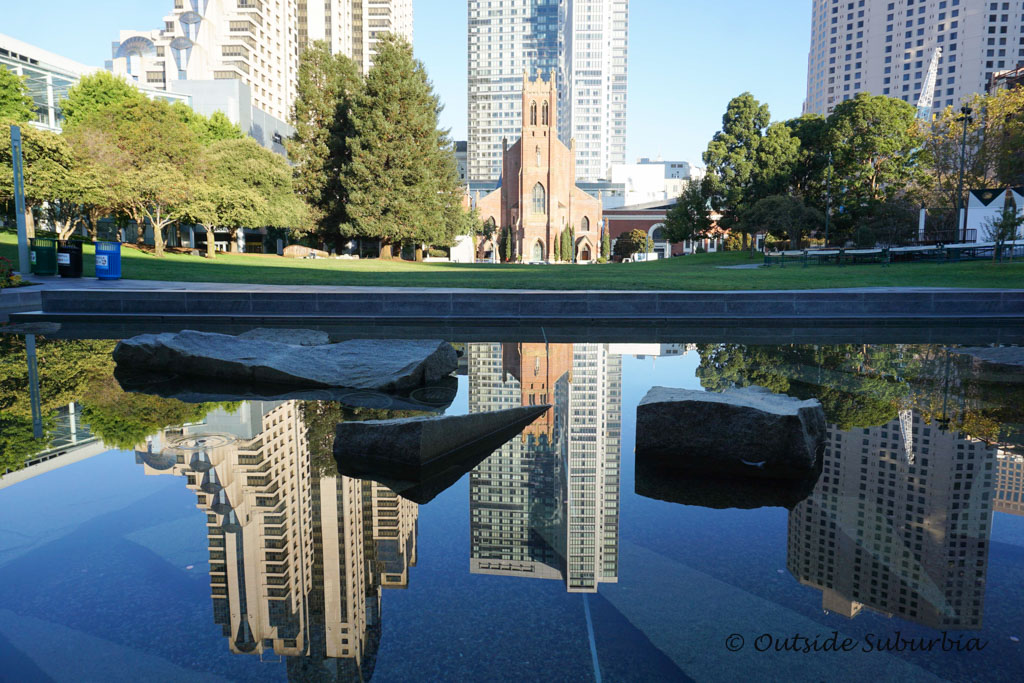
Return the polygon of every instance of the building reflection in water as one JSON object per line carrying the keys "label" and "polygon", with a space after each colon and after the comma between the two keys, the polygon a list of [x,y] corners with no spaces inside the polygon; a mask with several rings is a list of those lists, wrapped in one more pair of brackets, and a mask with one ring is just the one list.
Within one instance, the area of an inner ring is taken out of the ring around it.
{"label": "building reflection in water", "polygon": [[300,402],[252,402],[243,402],[237,412],[213,411],[202,424],[170,428],[135,453],[148,475],[169,474],[184,477],[197,497],[197,506],[206,512],[214,621],[220,625],[233,653],[285,656],[289,680],[345,680],[371,677],[381,634],[381,589],[408,587],[410,566],[415,566],[418,507],[379,484],[337,475],[323,476],[313,471]]}
{"label": "building reflection in water", "polygon": [[471,573],[563,580],[569,592],[595,592],[599,583],[618,581],[619,496],[622,364],[620,355],[611,354],[605,344],[477,343],[469,344],[469,412],[486,412],[519,406],[551,404],[552,409],[470,472],[471,566]]}
{"label": "building reflection in water", "polygon": [[917,413],[907,413],[883,426],[842,431],[830,425],[822,475],[812,495],[790,511],[788,527],[788,569],[801,583],[822,590],[822,608],[852,618],[865,608],[942,630],[970,630],[981,629],[993,506],[996,448],[981,441],[925,423]]}

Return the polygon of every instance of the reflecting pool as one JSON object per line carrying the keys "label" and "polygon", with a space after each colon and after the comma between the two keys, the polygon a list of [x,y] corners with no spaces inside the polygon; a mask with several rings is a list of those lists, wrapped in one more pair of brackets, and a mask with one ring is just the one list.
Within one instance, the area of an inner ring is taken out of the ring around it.
{"label": "reflecting pool", "polygon": [[[0,469],[13,468],[0,482],[0,680],[332,681],[489,680],[883,680],[1024,681],[1024,353],[1013,347],[982,349],[946,344],[790,344],[459,341],[460,368],[451,384],[397,398],[377,393],[232,400],[231,391],[199,403],[184,381],[145,394],[125,391],[113,376],[112,341],[35,338],[34,371],[24,335],[0,335]],[[788,487],[687,475],[649,467],[635,458],[636,406],[652,386],[718,391],[750,385],[821,402],[828,425],[825,451],[812,480]],[[553,406],[517,436],[441,481],[411,484],[382,471],[347,477],[351,464],[334,459],[334,429],[339,422],[441,414],[457,415],[530,405]]]}

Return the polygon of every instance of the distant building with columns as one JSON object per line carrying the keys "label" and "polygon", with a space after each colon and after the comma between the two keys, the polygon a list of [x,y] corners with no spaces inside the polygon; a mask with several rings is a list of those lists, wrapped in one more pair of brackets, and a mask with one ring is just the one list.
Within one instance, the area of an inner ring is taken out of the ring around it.
{"label": "distant building with columns", "polygon": [[515,253],[512,258],[530,262],[553,260],[552,244],[570,226],[575,229],[575,261],[580,262],[596,261],[600,254],[602,202],[576,186],[575,140],[567,147],[558,140],[557,118],[558,104],[554,72],[546,82],[538,71],[532,80],[524,72],[522,93],[523,101],[522,135],[519,141],[509,147],[506,140],[503,145],[502,179],[499,187],[475,203],[482,221],[494,223],[496,241],[504,229],[512,230]]}

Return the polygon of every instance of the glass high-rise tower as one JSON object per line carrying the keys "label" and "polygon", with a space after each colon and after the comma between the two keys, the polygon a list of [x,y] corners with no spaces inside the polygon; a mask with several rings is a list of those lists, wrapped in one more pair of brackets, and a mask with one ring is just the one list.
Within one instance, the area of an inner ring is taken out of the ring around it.
{"label": "glass high-rise tower", "polygon": [[468,103],[469,113],[468,168],[470,180],[495,181],[501,175],[502,145],[504,138],[513,143],[520,133],[522,115],[521,91],[524,72],[555,78],[559,101],[559,138],[568,146],[571,138],[577,141],[577,180],[594,180],[605,177],[610,166],[625,161],[628,31],[628,0],[468,0]]}

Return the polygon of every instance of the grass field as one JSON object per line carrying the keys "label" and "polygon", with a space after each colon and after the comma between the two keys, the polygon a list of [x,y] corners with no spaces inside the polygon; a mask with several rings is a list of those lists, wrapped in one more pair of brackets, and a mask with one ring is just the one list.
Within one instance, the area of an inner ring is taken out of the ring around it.
{"label": "grass field", "polygon": [[[701,254],[659,262],[581,266],[458,264],[368,260],[299,260],[259,255],[219,255],[214,261],[191,255],[170,254],[161,259],[130,248],[123,248],[122,274],[125,279],[301,285],[330,285],[581,290],[748,290],[902,286],[917,287],[1024,288],[1024,263],[996,264],[986,261],[940,264],[923,263],[891,265],[827,266],[745,269],[723,269],[718,266],[760,263],[760,258],[749,259],[746,253]],[[17,264],[16,235],[0,232],[0,255]],[[85,246],[84,275],[94,276],[94,253],[91,245]]]}

